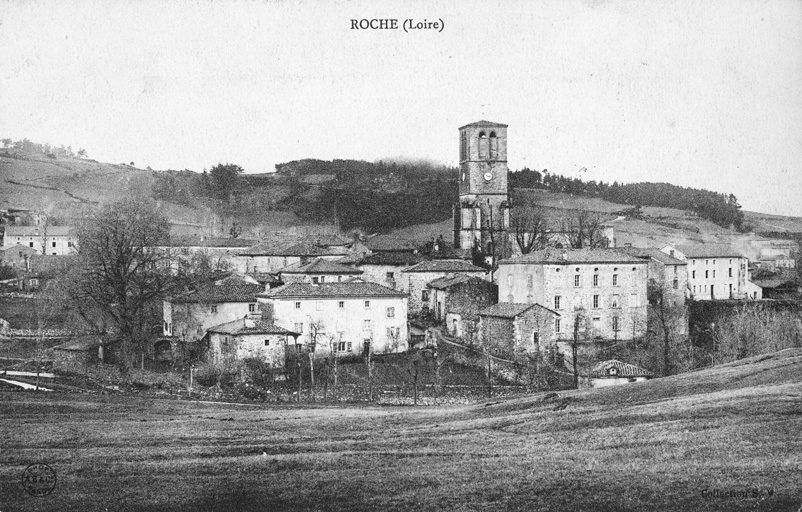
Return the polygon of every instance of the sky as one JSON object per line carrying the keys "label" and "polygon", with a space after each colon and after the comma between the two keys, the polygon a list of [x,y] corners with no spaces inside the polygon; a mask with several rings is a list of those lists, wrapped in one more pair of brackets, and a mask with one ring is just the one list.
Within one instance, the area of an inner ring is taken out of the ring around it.
{"label": "sky", "polygon": [[[664,182],[735,194],[746,210],[802,216],[802,2],[789,0],[635,1],[428,1],[340,2],[304,1],[74,1],[0,0],[0,136],[86,149],[91,158],[114,163],[134,161],[138,168],[203,170],[219,163],[237,163],[250,173],[273,171],[278,163],[305,158],[375,160],[400,157],[458,165],[458,127],[481,119],[508,124],[508,165],[512,171],[526,167],[590,180]],[[397,30],[353,30],[351,20],[398,19]],[[442,30],[403,30],[407,20],[442,22]]]}

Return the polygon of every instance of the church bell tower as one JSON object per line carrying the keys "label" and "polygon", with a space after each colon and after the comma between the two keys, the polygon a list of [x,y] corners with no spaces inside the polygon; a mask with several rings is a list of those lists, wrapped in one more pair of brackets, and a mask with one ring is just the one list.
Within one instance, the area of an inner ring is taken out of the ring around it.
{"label": "church bell tower", "polygon": [[477,246],[486,257],[504,257],[508,243],[509,213],[510,204],[508,188],[507,143],[507,125],[485,121],[479,121],[459,128],[460,143],[459,190],[459,202],[454,208],[454,248],[468,249]]}

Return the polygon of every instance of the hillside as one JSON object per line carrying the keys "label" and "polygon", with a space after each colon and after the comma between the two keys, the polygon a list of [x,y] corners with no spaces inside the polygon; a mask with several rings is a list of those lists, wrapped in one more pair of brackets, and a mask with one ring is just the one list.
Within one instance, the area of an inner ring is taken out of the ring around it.
{"label": "hillside", "polygon": [[269,407],[53,393],[0,392],[0,431],[4,432],[4,449],[0,454],[0,506],[13,510],[32,508],[35,501],[19,485],[19,477],[30,461],[46,461],[58,475],[57,488],[46,498],[36,498],[36,510],[232,510],[441,510],[572,510],[583,511],[690,510],[797,510],[802,502],[799,480],[802,385],[802,349],[793,349],[678,376],[609,388],[543,394],[476,405],[435,408],[329,406]]}
{"label": "hillside", "polygon": [[[336,222],[343,231],[358,226],[370,233],[377,231],[392,232],[392,236],[425,241],[442,236],[448,241],[452,236],[451,205],[456,197],[456,185],[448,169],[421,164],[370,163],[345,160],[324,161],[305,160],[283,164],[278,173],[243,176],[235,197],[225,204],[211,198],[195,197],[192,185],[201,175],[187,171],[167,173],[144,170],[125,164],[107,164],[85,159],[23,155],[10,150],[1,150],[0,158],[0,208],[22,208],[42,210],[57,216],[62,223],[69,223],[80,217],[84,209],[125,197],[156,197],[161,212],[171,220],[175,234],[226,235],[234,221],[243,228],[243,235],[257,238],[270,237],[273,232],[302,226],[304,231],[333,230]],[[617,243],[644,246],[659,246],[665,243],[746,243],[756,236],[721,227],[684,210],[661,207],[643,206],[641,219],[618,215],[632,206],[613,203],[600,198],[536,188],[514,189],[521,205],[539,206],[556,227],[562,218],[579,210],[598,212],[606,222],[615,226]],[[802,219],[745,212],[745,224],[754,232],[802,232]]]}

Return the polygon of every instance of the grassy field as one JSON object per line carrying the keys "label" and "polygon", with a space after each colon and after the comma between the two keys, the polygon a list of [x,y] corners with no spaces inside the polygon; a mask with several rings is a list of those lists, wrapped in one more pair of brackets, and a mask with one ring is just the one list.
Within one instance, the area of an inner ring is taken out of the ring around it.
{"label": "grassy field", "polygon": [[[83,395],[0,392],[0,510],[462,510],[798,510],[802,504],[802,437],[802,350],[790,350],[689,374],[607,389],[575,391],[467,406],[435,408],[387,407],[260,407]],[[27,495],[19,482],[23,471],[31,462],[45,462],[55,470],[59,481],[52,495],[37,498]]]}

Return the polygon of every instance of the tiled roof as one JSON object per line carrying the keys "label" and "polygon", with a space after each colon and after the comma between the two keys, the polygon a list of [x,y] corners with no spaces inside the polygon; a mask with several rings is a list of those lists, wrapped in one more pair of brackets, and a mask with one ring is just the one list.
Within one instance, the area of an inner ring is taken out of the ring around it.
{"label": "tiled roof", "polygon": [[444,273],[459,272],[480,272],[485,273],[486,269],[474,265],[467,261],[454,259],[452,260],[435,260],[423,261],[404,269],[403,272],[407,273],[420,272],[440,272]]}
{"label": "tiled roof", "polygon": [[547,264],[608,263],[637,263],[644,264],[648,262],[640,258],[627,254],[615,249],[551,249],[549,250],[534,251],[526,255],[499,261],[499,264],[513,264],[524,263]]}
{"label": "tiled roof", "polygon": [[559,317],[559,313],[535,303],[498,303],[482,310],[477,313],[481,316],[491,316],[505,318],[514,318],[535,307],[545,310]]}
{"label": "tiled roof", "polygon": [[225,237],[209,237],[185,236],[183,237],[172,237],[163,243],[162,247],[197,247],[218,248],[222,247],[235,248],[246,248],[255,244],[257,240]]}
{"label": "tiled roof", "polygon": [[48,226],[44,228],[41,226],[24,226],[10,225],[5,227],[5,235],[22,237],[27,236],[42,236],[45,231],[46,231],[47,236],[66,236],[74,234],[74,227],[68,226]]}
{"label": "tiled roof", "polygon": [[782,287],[786,285],[793,287],[797,287],[799,286],[795,281],[787,279],[754,279],[750,281],[756,285],[764,289],[774,289]]}
{"label": "tiled roof", "polygon": [[254,279],[261,284],[277,284],[281,282],[279,278],[275,275],[270,273],[260,272],[251,272],[246,274]]}
{"label": "tiled roof", "polygon": [[498,123],[496,123],[484,120],[479,120],[481,121],[474,122],[463,126],[459,128],[460,130],[467,127],[506,127],[509,125]]}
{"label": "tiled roof", "polygon": [[304,242],[288,245],[279,245],[273,242],[266,242],[251,247],[241,252],[240,255],[249,256],[313,256],[336,255],[344,254],[342,249],[338,249],[319,246],[312,242]]}
{"label": "tiled roof", "polygon": [[279,270],[278,273],[295,274],[346,274],[359,275],[364,271],[332,261],[317,258],[306,264],[299,263],[291,265]]}
{"label": "tiled roof", "polygon": [[450,275],[435,279],[427,284],[428,287],[436,289],[447,289],[450,287],[455,285],[472,281],[479,281],[488,282],[485,280],[476,276],[471,276],[464,274],[459,274],[455,275]]}
{"label": "tiled roof", "polygon": [[423,260],[422,256],[406,252],[376,252],[378,253],[368,254],[361,257],[360,261],[354,262],[358,265],[370,265],[393,266],[409,266],[417,264]]}
{"label": "tiled roof", "polygon": [[297,336],[299,334],[270,323],[259,320],[252,320],[244,318],[211,327],[205,331],[209,332],[232,335],[259,334],[284,334]]}
{"label": "tiled roof", "polygon": [[590,371],[590,377],[595,378],[618,377],[640,377],[638,376],[653,377],[652,373],[640,367],[614,359],[597,363]]}
{"label": "tiled roof", "polygon": [[746,256],[730,246],[725,244],[695,244],[693,245],[680,245],[676,246],[677,250],[683,253],[686,257],[693,258],[727,257],[742,258]]}
{"label": "tiled roof", "polygon": [[308,283],[290,283],[259,294],[259,297],[276,298],[317,297],[321,298],[376,297],[406,297],[407,294],[373,283],[356,280],[349,282],[326,283],[317,285]]}
{"label": "tiled roof", "polygon": [[196,290],[170,300],[175,303],[198,303],[207,304],[231,302],[256,302],[256,295],[265,290],[263,285],[244,282],[233,279],[227,279],[218,283],[206,284],[201,286]]}
{"label": "tiled roof", "polygon": [[619,250],[633,256],[644,258],[652,258],[666,265],[687,265],[687,263],[671,256],[655,248],[643,248],[627,247],[618,249]]}

